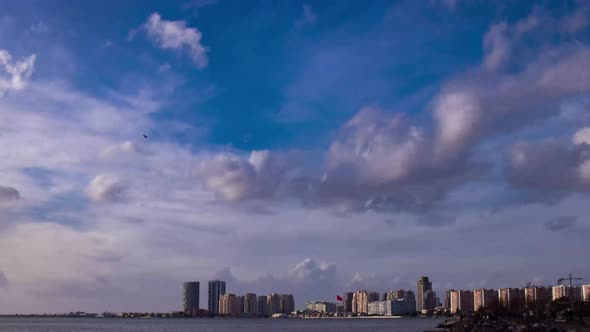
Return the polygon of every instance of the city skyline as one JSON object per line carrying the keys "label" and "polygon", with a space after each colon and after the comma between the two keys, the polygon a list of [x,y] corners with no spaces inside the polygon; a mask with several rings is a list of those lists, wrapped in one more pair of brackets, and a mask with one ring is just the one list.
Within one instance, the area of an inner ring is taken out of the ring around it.
{"label": "city skyline", "polygon": [[[571,302],[590,301],[590,284],[583,284],[583,278],[570,276],[566,278],[559,278],[556,285],[549,286],[527,283],[525,287],[489,289],[444,289],[444,304],[433,289],[432,282],[428,276],[420,276],[416,283],[416,290],[397,288],[381,293],[365,289],[343,292],[343,296],[336,294],[337,302],[316,299],[300,304],[298,309],[294,304],[294,298],[292,294],[269,293],[265,295],[257,295],[251,292],[240,295],[225,292],[225,280],[213,280],[208,282],[208,312],[213,315],[239,317],[237,316],[252,317],[258,315],[270,316],[275,313],[288,314],[296,310],[308,310],[320,312],[339,312],[369,315],[405,315],[422,314],[445,308],[452,314],[463,312],[475,312],[479,310],[502,307],[509,311],[519,312],[534,302],[547,303],[565,298],[571,298]],[[199,282],[184,282],[183,287],[183,311],[188,314],[196,314],[199,308],[186,304],[191,302],[190,297],[199,293]],[[212,310],[212,300],[217,293],[218,306]],[[571,285],[561,284],[568,281]],[[219,292],[221,286],[224,292]]]}
{"label": "city skyline", "polygon": [[431,277],[433,293],[415,295],[430,302],[446,299],[445,290],[521,288],[527,284],[552,285],[569,274],[589,280],[590,196],[590,2],[574,0],[546,1],[427,0],[255,1],[197,0],[92,2],[5,0],[0,15],[0,306],[0,313],[67,312],[75,310],[160,312],[180,308],[184,281],[200,280],[199,307],[208,309],[207,280],[225,280],[229,294],[293,294],[297,306],[352,291],[384,292],[399,288],[415,290],[420,275]]}

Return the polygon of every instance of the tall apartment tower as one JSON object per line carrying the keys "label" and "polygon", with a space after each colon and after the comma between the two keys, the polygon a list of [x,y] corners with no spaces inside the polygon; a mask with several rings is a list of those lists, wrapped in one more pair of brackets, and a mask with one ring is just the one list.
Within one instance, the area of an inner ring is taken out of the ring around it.
{"label": "tall apartment tower", "polygon": [[265,295],[260,295],[262,296],[258,296],[257,301],[258,310],[258,315],[264,317],[269,315],[268,305],[267,300],[267,296]]}
{"label": "tall apartment tower", "polygon": [[270,293],[272,294],[268,294],[266,299],[268,312],[266,313],[270,316],[276,313],[281,313],[282,309],[281,306],[282,304],[281,299],[281,295],[276,293]]}
{"label": "tall apartment tower", "polygon": [[294,299],[294,298],[292,294],[282,294],[280,295],[281,299],[281,312],[287,314],[289,314],[295,310]]}
{"label": "tall apartment tower", "polygon": [[209,281],[208,288],[208,309],[210,313],[215,314],[219,314],[219,300],[220,296],[226,293],[225,282],[220,280],[213,280]]}
{"label": "tall apartment tower", "polygon": [[218,312],[219,314],[228,315],[234,317],[239,316],[240,312],[239,304],[238,299],[235,294],[222,294],[218,300],[219,304],[219,308]]}
{"label": "tall apartment tower", "polygon": [[473,292],[473,298],[474,306],[473,310],[476,312],[483,309],[491,309],[498,301],[498,295],[496,291],[492,289],[478,289]]}
{"label": "tall apartment tower", "polygon": [[432,283],[430,282],[428,277],[423,276],[418,279],[417,284],[417,310],[420,311],[424,309],[425,309],[424,297],[424,293],[427,291],[432,291]]}
{"label": "tall apartment tower", "polygon": [[352,308],[353,296],[353,292],[346,292],[344,295],[344,312],[349,313],[349,312],[353,312]]}
{"label": "tall apartment tower", "polygon": [[247,316],[254,316],[258,314],[258,311],[257,298],[256,294],[248,293],[244,295],[244,314]]}
{"label": "tall apartment tower", "polygon": [[183,308],[186,313],[191,313],[196,311],[199,309],[200,283],[196,281],[186,282],[183,285]]}
{"label": "tall apartment tower", "polygon": [[368,312],[368,292],[365,290],[361,290],[354,293],[353,296],[352,308],[352,312],[357,313],[363,313],[367,314]]}
{"label": "tall apartment tower", "polygon": [[590,302],[590,284],[586,285],[583,285],[582,288],[582,300],[585,302]]}

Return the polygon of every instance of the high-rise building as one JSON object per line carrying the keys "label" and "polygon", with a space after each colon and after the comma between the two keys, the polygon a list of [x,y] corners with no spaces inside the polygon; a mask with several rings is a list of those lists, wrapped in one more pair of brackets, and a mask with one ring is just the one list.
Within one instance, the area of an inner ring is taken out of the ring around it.
{"label": "high-rise building", "polygon": [[281,312],[287,314],[289,314],[295,310],[294,299],[293,295],[291,294],[281,294]]}
{"label": "high-rise building", "polygon": [[379,293],[375,292],[369,292],[368,297],[368,302],[374,302],[379,301]]}
{"label": "high-rise building", "polygon": [[473,312],[474,308],[474,296],[472,291],[468,290],[461,290],[460,293],[460,308],[462,312],[466,313]]}
{"label": "high-rise building", "polygon": [[438,304],[438,299],[436,295],[436,293],[431,290],[427,290],[424,294],[424,299],[423,297],[424,305],[423,309],[426,310],[432,310],[436,308]]}
{"label": "high-rise building", "polygon": [[257,315],[258,311],[257,298],[256,294],[248,293],[244,295],[244,308],[243,313],[247,316],[253,316]]}
{"label": "high-rise building", "polygon": [[504,288],[502,289],[498,289],[498,299],[500,307],[508,312],[513,313],[521,313],[525,308],[524,290],[516,288]]}
{"label": "high-rise building", "polygon": [[344,312],[353,312],[352,308],[353,296],[354,293],[352,292],[346,292],[344,295],[343,302],[344,308]]}
{"label": "high-rise building", "polygon": [[557,300],[561,298],[565,297],[572,300],[573,302],[577,302],[582,300],[582,288],[579,286],[574,286],[564,285],[552,286],[552,297],[553,301]]}
{"label": "high-rise building", "polygon": [[396,300],[390,300],[371,302],[368,305],[368,315],[388,316],[397,315],[412,315],[416,313],[416,305],[415,300],[403,299],[404,298]]}
{"label": "high-rise building", "polygon": [[525,308],[530,309],[535,308],[540,306],[544,306],[550,303],[552,298],[552,289],[546,287],[538,286],[528,286],[524,288],[524,294]]}
{"label": "high-rise building", "polygon": [[186,313],[192,313],[199,310],[200,283],[196,281],[186,282],[183,285],[183,308]]}
{"label": "high-rise building", "polygon": [[407,290],[409,291],[404,292],[404,297],[402,298],[406,299],[411,300],[416,300],[416,298],[414,292],[411,290]]}
{"label": "high-rise building", "polygon": [[268,310],[267,314],[270,316],[276,313],[281,313],[281,298],[280,294],[272,293],[267,295],[267,301],[266,299],[267,305],[267,310]]}
{"label": "high-rise building", "polygon": [[429,290],[432,291],[432,283],[430,282],[428,277],[423,276],[418,279],[417,284],[417,310],[421,312],[424,308],[425,310],[424,301],[424,293]]}
{"label": "high-rise building", "polygon": [[453,290],[446,290],[445,293],[445,301],[444,306],[448,309],[450,310],[451,306],[451,291]]}
{"label": "high-rise building", "polygon": [[239,304],[237,298],[235,294],[223,294],[218,298],[219,306],[218,313],[224,315],[228,315],[234,317],[239,316]]}
{"label": "high-rise building", "polygon": [[474,293],[469,290],[449,290],[450,300],[450,309],[451,313],[456,313],[459,311],[462,313],[466,313],[473,312],[474,308]]}
{"label": "high-rise building", "polygon": [[353,294],[352,308],[352,312],[357,313],[361,313],[366,314],[368,313],[369,293],[368,291],[364,290],[359,290]]}
{"label": "high-rise building", "polygon": [[583,301],[586,302],[590,302],[590,284],[586,285],[583,285],[582,287]]}
{"label": "high-rise building", "polygon": [[267,296],[263,295],[259,296],[258,295],[257,301],[258,311],[258,315],[261,316],[268,316],[269,314],[267,302]]}
{"label": "high-rise building", "polygon": [[219,313],[219,299],[221,295],[225,294],[226,290],[225,281],[217,280],[209,281],[208,287],[208,309],[210,313],[215,314]]}
{"label": "high-rise building", "polygon": [[399,290],[395,290],[384,293],[382,299],[383,301],[390,300],[388,301],[406,298],[406,295],[404,290],[402,289],[397,289]]}
{"label": "high-rise building", "polygon": [[474,311],[477,311],[481,309],[486,308],[490,309],[494,305],[497,300],[498,295],[496,291],[492,289],[478,289],[473,292]]}
{"label": "high-rise building", "polygon": [[244,313],[245,300],[244,296],[237,296],[238,310],[239,315],[245,314]]}

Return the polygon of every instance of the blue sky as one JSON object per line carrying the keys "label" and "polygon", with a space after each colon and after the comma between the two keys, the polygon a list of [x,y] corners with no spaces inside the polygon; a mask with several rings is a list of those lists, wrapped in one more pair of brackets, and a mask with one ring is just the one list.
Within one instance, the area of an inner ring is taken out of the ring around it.
{"label": "blue sky", "polygon": [[347,290],[413,288],[419,275],[428,274],[441,294],[446,288],[515,287],[531,282],[549,285],[569,271],[590,279],[585,257],[590,231],[587,201],[590,187],[590,6],[582,1],[475,1],[453,0],[405,1],[270,1],[187,0],[183,1],[143,1],[69,2],[23,1],[5,2],[0,19],[0,248],[0,295],[10,301],[0,304],[0,312],[131,310],[163,311],[179,309],[181,281],[225,278],[230,292],[293,292],[298,306],[309,300],[329,299]]}

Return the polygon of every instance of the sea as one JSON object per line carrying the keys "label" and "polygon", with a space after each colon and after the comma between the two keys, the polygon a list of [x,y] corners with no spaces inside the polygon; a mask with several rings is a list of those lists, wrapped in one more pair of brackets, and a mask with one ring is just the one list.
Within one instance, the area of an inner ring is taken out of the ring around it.
{"label": "sea", "polygon": [[218,332],[237,331],[254,332],[263,331],[311,332],[316,331],[335,332],[377,331],[400,332],[422,332],[426,330],[433,330],[441,320],[429,318],[370,319],[135,319],[113,318],[0,318],[0,332],[7,332],[112,332],[154,332],[158,331],[169,332],[187,332],[191,331],[204,332]]}

